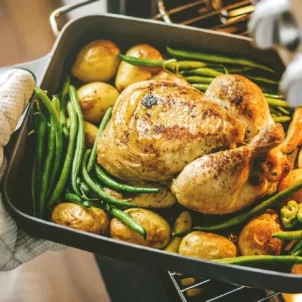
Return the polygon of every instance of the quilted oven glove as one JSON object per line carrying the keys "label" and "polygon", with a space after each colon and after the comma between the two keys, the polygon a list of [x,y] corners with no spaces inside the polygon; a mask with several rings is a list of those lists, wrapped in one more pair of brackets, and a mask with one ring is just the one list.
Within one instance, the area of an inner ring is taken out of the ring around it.
{"label": "quilted oven glove", "polygon": [[[35,81],[31,73],[27,71],[19,69],[12,69],[0,76],[0,183],[3,178],[6,168],[7,162],[4,155],[3,148],[9,141],[10,137],[17,125],[17,123],[34,90]],[[48,250],[61,250],[62,246],[55,243],[32,237],[22,230],[18,228],[16,223],[10,215],[4,205],[2,193],[0,191],[0,271],[11,270]]]}

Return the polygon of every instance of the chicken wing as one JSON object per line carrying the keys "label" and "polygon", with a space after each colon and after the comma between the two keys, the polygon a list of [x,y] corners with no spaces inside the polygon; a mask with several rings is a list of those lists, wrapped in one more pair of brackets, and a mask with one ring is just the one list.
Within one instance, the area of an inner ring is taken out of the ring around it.
{"label": "chicken wing", "polygon": [[231,74],[227,74],[216,77],[211,83],[206,91],[206,95],[212,98],[214,102],[226,108],[246,126],[246,138],[252,138],[263,128],[267,125],[274,123],[269,111],[269,107],[259,87],[251,81],[243,76]]}

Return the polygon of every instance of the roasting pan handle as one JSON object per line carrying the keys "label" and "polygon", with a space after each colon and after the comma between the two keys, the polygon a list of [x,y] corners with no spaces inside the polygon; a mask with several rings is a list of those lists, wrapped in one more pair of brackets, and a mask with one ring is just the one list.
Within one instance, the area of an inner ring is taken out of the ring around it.
{"label": "roasting pan handle", "polygon": [[59,35],[60,31],[57,21],[58,18],[72,11],[77,8],[87,5],[100,0],[87,0],[82,2],[74,4],[69,4],[59,8],[52,12],[50,16],[50,24],[53,32],[56,37]]}
{"label": "roasting pan handle", "polygon": [[21,68],[19,69],[24,69],[32,73],[36,81],[36,84],[39,85],[41,81],[47,65],[50,59],[50,58],[49,54],[45,56],[36,60],[20,64],[13,66],[10,68],[16,69]]}

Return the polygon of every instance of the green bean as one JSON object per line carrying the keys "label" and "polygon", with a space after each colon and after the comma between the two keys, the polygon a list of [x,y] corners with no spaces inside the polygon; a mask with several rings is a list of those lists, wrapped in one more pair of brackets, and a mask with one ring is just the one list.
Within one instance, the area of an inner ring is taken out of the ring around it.
{"label": "green bean", "polygon": [[283,99],[285,98],[281,95],[275,94],[266,93],[263,93],[263,94],[266,98],[279,99]]}
{"label": "green bean", "polygon": [[186,59],[195,60],[199,60],[207,62],[211,62],[221,64],[228,64],[241,65],[250,67],[254,67],[260,69],[265,70],[269,72],[275,73],[274,69],[269,68],[266,66],[247,59],[245,58],[235,58],[227,56],[216,54],[212,54],[208,53],[198,52],[183,50],[174,49],[168,46],[167,47],[167,52],[174,58]]}
{"label": "green bean", "polygon": [[121,184],[112,179],[103,171],[101,167],[96,164],[95,167],[96,177],[105,185],[117,191],[131,193],[158,193],[160,189],[156,188],[138,187],[136,187],[124,184]]}
{"label": "green bean", "polygon": [[96,161],[96,151],[99,137],[100,137],[110,119],[112,114],[112,107],[109,107],[106,112],[99,127],[94,143],[90,157],[88,162],[87,169],[88,173],[90,173],[91,172]]}
{"label": "green bean", "polygon": [[266,78],[257,76],[253,76],[248,74],[243,74],[241,75],[255,82],[256,83],[267,85],[273,86],[277,86],[279,85],[279,81],[278,81],[271,79]]}
{"label": "green bean", "polygon": [[282,113],[277,110],[277,107],[269,107],[270,112],[272,117],[275,116],[282,116]]}
{"label": "green bean", "polygon": [[287,231],[275,233],[271,236],[274,237],[282,239],[290,240],[299,239],[297,240],[302,239],[302,230],[299,230],[295,231]]}
{"label": "green bean", "polygon": [[33,215],[36,216],[36,184],[36,160],[35,158],[33,165],[31,176],[31,191],[32,201],[33,211]]}
{"label": "green bean", "polygon": [[207,77],[195,76],[189,76],[184,78],[190,83],[199,84],[197,83],[204,84],[210,84],[213,80],[215,78],[211,77]]}
{"label": "green bean", "polygon": [[68,145],[65,159],[61,173],[58,181],[56,185],[54,190],[49,199],[48,206],[50,209],[62,193],[65,187],[70,176],[72,164],[75,152],[76,140],[78,125],[77,116],[73,107],[72,103],[69,102],[67,106],[68,114],[70,118],[70,130],[69,141]]}
{"label": "green bean", "polygon": [[85,201],[81,199],[78,195],[71,193],[66,193],[65,195],[65,199],[68,201],[70,201],[79,205],[83,207],[83,206],[86,207],[90,207],[91,205],[92,204],[88,201]]}
{"label": "green bean", "polygon": [[280,100],[272,98],[266,98],[267,103],[271,106],[278,107],[289,107],[289,105],[286,101],[282,100]]}
{"label": "green bean", "polygon": [[228,68],[228,72],[231,74],[240,74],[244,72],[249,71],[254,69],[254,67],[245,67],[239,66],[237,67],[230,67]]}
{"label": "green bean", "polygon": [[284,108],[282,107],[277,107],[278,111],[279,111],[284,114],[286,115],[290,115],[290,112]]}
{"label": "green bean", "polygon": [[78,131],[77,138],[76,149],[72,166],[71,182],[74,192],[78,194],[79,195],[81,195],[79,190],[77,186],[77,180],[84,152],[85,140],[84,124],[83,117],[81,109],[78,98],[77,92],[74,86],[70,85],[69,88],[69,94],[71,102],[73,105],[75,109],[78,119]]}
{"label": "green bean", "polygon": [[208,84],[192,84],[193,87],[203,92],[205,92],[209,86]]}
{"label": "green bean", "polygon": [[177,61],[173,59],[167,60],[160,60],[144,58],[140,58],[129,56],[127,56],[120,54],[120,59],[130,64],[135,66],[146,67],[154,67],[168,69],[178,71],[176,70],[189,69],[202,67],[207,65],[207,64],[203,62],[193,61]]}
{"label": "green bean", "polygon": [[55,154],[52,172],[50,177],[49,186],[49,190],[51,190],[54,184],[61,165],[63,149],[63,141],[61,123],[60,125],[59,117],[46,93],[41,89],[37,87],[35,89],[36,94],[38,97],[42,102],[47,109],[49,113],[51,122],[53,125],[55,131],[56,145]]}
{"label": "green bean", "polygon": [[129,215],[123,211],[114,207],[108,207],[107,210],[111,216],[112,216],[118,219],[124,223],[127,226],[136,232],[142,235],[145,240],[147,236],[147,234],[146,230]]}
{"label": "green bean", "polygon": [[48,133],[48,140],[46,157],[42,175],[42,182],[40,192],[40,217],[43,217],[45,206],[46,200],[48,196],[49,182],[51,174],[51,169],[55,152],[56,145],[55,144],[55,131],[52,119],[48,128],[49,135]]}
{"label": "green bean", "polygon": [[66,124],[66,109],[67,101],[69,97],[69,90],[70,80],[70,76],[67,76],[64,82],[61,97],[60,116],[60,118],[64,135],[66,137],[68,137],[69,132],[68,128]]}
{"label": "green bean", "polygon": [[102,199],[108,203],[116,206],[123,207],[136,207],[136,205],[127,201],[132,200],[130,199],[124,200],[120,200],[113,197],[101,189],[94,181],[89,175],[86,167],[89,156],[91,152],[91,150],[87,150],[85,153],[83,161],[82,170],[82,175],[84,180],[91,189],[93,191]]}
{"label": "green bean", "polygon": [[177,61],[174,59],[164,60],[160,60],[144,58],[139,58],[130,56],[126,56],[121,54],[120,57],[122,60],[130,64],[135,66],[146,67],[150,68],[155,67],[159,68],[168,69],[175,72],[178,72],[178,70],[183,70],[194,69],[206,66],[207,67],[219,70],[220,71],[224,71],[224,66],[220,64],[215,64],[207,63],[199,61]]}
{"label": "green bean", "polygon": [[60,117],[60,101],[59,99],[55,94],[52,99],[53,106],[58,116]]}
{"label": "green bean", "polygon": [[[302,189],[302,180],[297,182],[292,186],[284,190],[264,201],[260,204],[253,208],[247,212],[240,214],[235,217],[228,220],[222,223],[210,226],[203,226],[205,227],[200,226],[194,227],[194,230],[205,231],[215,231],[225,229],[230,227],[235,226],[249,219],[256,214],[260,213],[271,207],[276,205],[283,200],[288,197],[295,192]],[[182,236],[187,234],[193,230],[181,233],[175,233],[174,236]]]}
{"label": "green bean", "polygon": [[45,150],[47,126],[47,121],[44,115],[40,112],[37,112],[33,115],[36,134],[36,164],[35,171],[36,169],[35,182],[35,199],[36,203],[35,210],[40,213],[41,204],[41,199],[40,192],[42,185],[41,179],[43,162],[44,158]]}
{"label": "green bean", "polygon": [[297,242],[290,252],[292,255],[293,255],[299,252],[302,248],[302,240],[298,241],[300,242]]}
{"label": "green bean", "polygon": [[82,194],[83,197],[83,195],[88,198],[89,197],[95,197],[97,196],[89,187],[86,183],[79,178],[77,180],[77,184]]}
{"label": "green bean", "polygon": [[278,117],[273,117],[274,122],[277,123],[285,123],[290,121],[291,119],[291,117],[287,116],[276,116]]}
{"label": "green bean", "polygon": [[242,256],[231,258],[218,259],[214,260],[214,261],[218,263],[231,264],[239,265],[256,264],[268,264],[287,263],[293,263],[291,264],[298,263],[302,263],[302,257],[294,256],[295,255],[285,256],[281,256],[261,255],[258,255],[254,256]]}
{"label": "green bean", "polygon": [[223,73],[211,68],[206,67],[202,67],[202,68],[193,69],[182,71],[181,74],[185,76],[192,75],[197,75],[209,77],[216,77],[223,74]]}

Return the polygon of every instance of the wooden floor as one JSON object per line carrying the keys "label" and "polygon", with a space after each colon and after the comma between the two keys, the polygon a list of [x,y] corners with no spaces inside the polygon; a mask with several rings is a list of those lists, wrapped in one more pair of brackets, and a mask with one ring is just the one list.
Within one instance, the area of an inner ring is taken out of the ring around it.
{"label": "wooden floor", "polygon": [[71,248],[67,248],[64,252],[48,252],[28,263],[11,272],[0,272],[0,302],[93,302],[106,302],[110,301],[102,278],[100,274],[93,255],[90,253]]}

